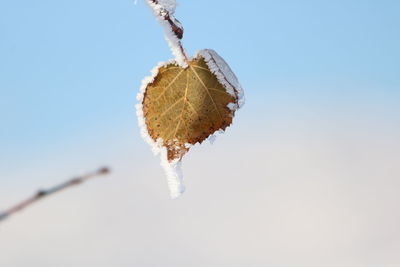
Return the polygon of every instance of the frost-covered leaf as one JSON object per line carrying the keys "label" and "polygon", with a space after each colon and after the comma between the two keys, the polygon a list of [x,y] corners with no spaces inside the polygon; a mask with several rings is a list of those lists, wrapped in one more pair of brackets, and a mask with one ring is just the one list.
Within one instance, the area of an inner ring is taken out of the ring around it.
{"label": "frost-covered leaf", "polygon": [[152,145],[155,152],[161,154],[162,164],[167,174],[172,197],[178,197],[184,190],[180,167],[181,159],[191,146],[197,143],[201,143],[208,138],[214,138],[216,133],[223,132],[231,123],[236,110],[241,106],[243,93],[236,77],[222,58],[214,50],[201,50],[194,59],[187,62],[187,67],[183,67],[173,60],[167,63],[162,63],[153,70],[153,76],[145,78],[143,82],[141,92],[138,96],[140,103],[137,107],[138,117],[144,138]]}
{"label": "frost-covered leaf", "polygon": [[188,144],[192,145],[198,142],[200,143],[216,131],[220,129],[224,130],[232,121],[232,111],[228,108],[228,104],[236,102],[235,98],[231,95],[227,93],[226,89],[220,84],[216,77],[209,69],[203,58],[198,58],[191,61],[188,67],[184,69],[174,64],[170,64],[161,68],[153,83],[149,84],[146,91],[143,103],[143,109],[148,131],[153,140],[161,138],[168,152],[168,160],[181,159],[188,149]]}

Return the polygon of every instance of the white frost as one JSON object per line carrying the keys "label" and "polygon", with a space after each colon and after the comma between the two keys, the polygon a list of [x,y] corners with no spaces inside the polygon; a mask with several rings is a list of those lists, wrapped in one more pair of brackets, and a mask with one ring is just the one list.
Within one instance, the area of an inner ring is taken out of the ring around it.
{"label": "white frost", "polygon": [[238,99],[237,104],[231,103],[228,104],[228,108],[233,111],[235,111],[243,106],[245,101],[243,90],[236,76],[233,72],[229,66],[222,57],[217,54],[218,53],[211,49],[205,49],[198,51],[195,57],[202,56],[205,60],[207,65],[212,73],[216,76],[218,80],[225,88],[228,93]]}
{"label": "white frost", "polygon": [[158,5],[162,6],[165,9],[172,15],[173,15],[176,9],[177,4],[176,1],[177,0],[158,0]]}
{"label": "white frost", "polygon": [[164,19],[165,12],[168,12],[170,14],[170,18],[176,25],[181,26],[179,22],[173,15],[175,11],[177,5],[175,0],[158,0],[158,4],[156,4],[150,0],[146,0],[147,4],[150,6],[153,11],[153,13],[164,30],[165,38],[177,62],[181,67],[185,68],[188,66],[186,62],[185,52],[181,46],[180,41],[175,34],[172,29],[170,24]]}
{"label": "white frost", "polygon": [[160,155],[161,159],[161,166],[163,167],[167,177],[167,181],[170,192],[171,199],[175,199],[182,195],[185,190],[184,182],[183,181],[182,164],[181,160],[177,159],[176,159],[171,162],[169,162],[167,158],[167,150],[164,146],[163,148]]}

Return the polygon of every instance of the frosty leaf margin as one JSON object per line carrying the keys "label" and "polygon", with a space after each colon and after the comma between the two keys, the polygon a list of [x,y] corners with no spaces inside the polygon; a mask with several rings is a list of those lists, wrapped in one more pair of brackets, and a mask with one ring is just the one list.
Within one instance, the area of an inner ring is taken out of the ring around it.
{"label": "frosty leaf margin", "polygon": [[139,93],[137,95],[137,99],[140,103],[136,105],[136,113],[138,118],[138,122],[142,138],[151,146],[154,155],[159,155],[161,160],[161,165],[166,173],[168,186],[170,190],[171,198],[175,199],[181,195],[185,190],[183,182],[183,176],[181,168],[181,161],[177,159],[171,162],[168,161],[167,152],[167,148],[163,144],[163,140],[159,137],[155,142],[151,137],[147,129],[146,120],[144,116],[143,107],[143,101],[147,86],[152,83],[159,72],[159,69],[170,64],[174,64],[178,65],[175,60],[169,60],[171,61],[157,63],[157,66],[152,69],[150,76],[145,77],[142,81]]}

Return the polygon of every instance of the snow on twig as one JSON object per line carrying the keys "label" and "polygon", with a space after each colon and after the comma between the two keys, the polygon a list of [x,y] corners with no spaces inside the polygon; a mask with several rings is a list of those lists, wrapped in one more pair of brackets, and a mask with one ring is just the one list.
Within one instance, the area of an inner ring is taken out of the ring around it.
{"label": "snow on twig", "polygon": [[42,190],[37,191],[33,196],[0,213],[0,222],[8,218],[18,212],[28,207],[38,201],[53,194],[61,191],[73,186],[79,185],[88,180],[96,177],[109,174],[110,172],[109,168],[103,167],[96,171],[80,176],[71,179],[65,182],[52,187],[48,189]]}
{"label": "snow on twig", "polygon": [[165,37],[172,52],[178,64],[183,67],[187,67],[188,57],[182,45],[181,40],[183,37],[184,29],[180,22],[174,17],[174,13],[176,8],[176,0],[146,0],[147,4],[149,5],[152,10],[154,15],[164,29]]}

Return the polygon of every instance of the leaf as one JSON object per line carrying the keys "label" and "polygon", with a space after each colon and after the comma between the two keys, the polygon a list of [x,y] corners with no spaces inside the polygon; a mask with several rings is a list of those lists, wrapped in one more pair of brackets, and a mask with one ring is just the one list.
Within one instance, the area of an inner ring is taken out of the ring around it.
{"label": "leaf", "polygon": [[231,124],[234,114],[234,110],[228,108],[228,105],[237,105],[238,102],[237,95],[228,93],[226,88],[211,70],[203,57],[200,55],[188,62],[188,67],[183,68],[173,63],[168,64],[159,68],[158,73],[152,82],[148,84],[145,90],[142,105],[147,131],[151,138],[156,142],[162,141],[162,145],[167,148],[167,155],[168,161],[180,160],[189,149],[190,145],[201,143],[216,131],[223,130]]}
{"label": "leaf", "polygon": [[244,98],[243,91],[237,78],[228,65],[213,49],[203,49],[198,52],[194,59],[186,61],[184,65],[177,59],[165,63],[161,63],[152,70],[152,75],[144,78],[137,98],[140,102],[135,106],[142,137],[151,146],[154,153],[160,156],[162,166],[166,174],[171,197],[177,199],[185,190],[181,166],[182,158],[192,145],[202,142],[209,137],[215,137],[215,133],[223,132],[231,123],[236,111],[244,104]]}

